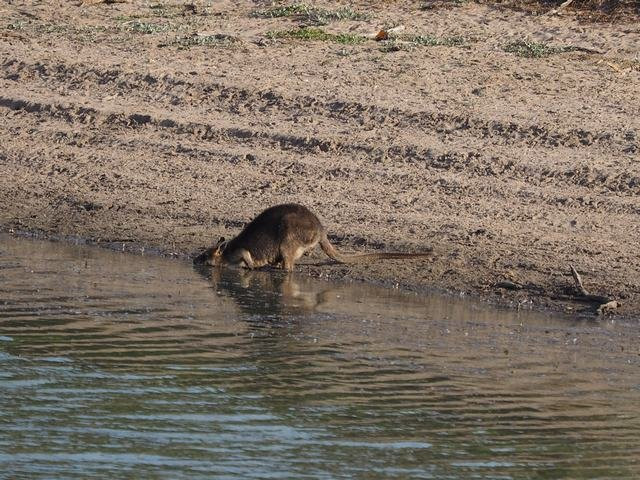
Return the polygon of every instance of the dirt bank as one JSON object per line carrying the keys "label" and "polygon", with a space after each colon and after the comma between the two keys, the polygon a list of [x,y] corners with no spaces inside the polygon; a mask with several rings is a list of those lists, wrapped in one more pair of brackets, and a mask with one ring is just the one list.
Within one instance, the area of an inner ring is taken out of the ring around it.
{"label": "dirt bank", "polygon": [[[366,266],[300,266],[314,275],[359,279],[414,288],[436,287],[515,304],[582,310],[582,304],[560,299],[571,290],[570,262],[582,272],[586,288],[622,300],[621,314],[640,314],[640,27],[637,22],[587,25],[570,14],[537,16],[470,3],[448,8],[423,9],[420,2],[361,2],[342,9],[334,2],[314,2],[324,8],[272,10],[269,2],[228,1],[200,4],[19,2],[0,5],[0,135],[0,228],[86,238],[96,242],[153,247],[165,253],[191,254],[221,235],[229,236],[266,206],[296,200],[317,212],[342,250],[418,250],[432,246],[437,254],[429,261],[392,261]],[[383,27],[399,27],[391,40],[377,42],[370,38]],[[506,280],[523,288],[512,291],[495,285]]]}

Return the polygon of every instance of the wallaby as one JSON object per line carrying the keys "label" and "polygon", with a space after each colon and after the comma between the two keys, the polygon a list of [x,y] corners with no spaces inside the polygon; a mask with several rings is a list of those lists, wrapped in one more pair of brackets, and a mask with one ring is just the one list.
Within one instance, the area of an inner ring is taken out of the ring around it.
{"label": "wallaby", "polygon": [[412,253],[390,252],[350,255],[340,254],[328,240],[326,231],[317,217],[306,207],[296,204],[283,204],[267,208],[254,219],[235,237],[228,241],[223,238],[194,259],[194,263],[211,265],[240,264],[250,269],[262,267],[266,265],[278,265],[288,271],[292,271],[296,260],[319,244],[324,252],[332,259],[341,263],[355,263],[368,262],[383,259],[395,259],[416,258],[430,256],[432,253]]}

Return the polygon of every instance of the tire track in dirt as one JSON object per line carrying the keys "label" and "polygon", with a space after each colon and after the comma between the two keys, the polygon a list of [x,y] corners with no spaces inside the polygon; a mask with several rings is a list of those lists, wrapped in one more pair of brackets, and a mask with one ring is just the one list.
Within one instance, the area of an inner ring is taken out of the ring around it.
{"label": "tire track in dirt", "polygon": [[[415,175],[415,168],[407,174],[405,164],[383,171],[376,169],[353,169],[338,167],[323,161],[332,155],[303,152],[298,160],[280,159],[276,149],[272,155],[281,167],[273,170],[260,168],[258,173],[268,173],[278,176],[286,175],[284,169],[288,167],[295,170],[287,172],[294,182],[274,187],[284,197],[295,198],[322,209],[344,195],[341,184],[333,185],[318,180],[334,174],[349,183],[349,196],[353,201],[377,204],[377,199],[391,196],[390,205],[399,211],[382,211],[380,217],[394,218],[394,237],[370,235],[368,239],[341,231],[333,238],[348,245],[381,248],[391,245],[402,248],[417,248],[405,243],[414,229],[451,240],[453,245],[470,243],[464,233],[442,229],[441,212],[431,211],[429,222],[425,223],[424,211],[429,208],[430,193],[414,205],[418,180],[423,188],[440,190],[446,198],[465,198],[456,208],[474,212],[482,218],[490,218],[493,214],[491,205],[480,210],[473,203],[487,193],[488,184],[467,184],[465,177],[444,179]],[[171,158],[178,154],[185,160],[196,158],[200,162],[209,164],[209,170],[202,172],[199,181],[209,185],[221,178],[256,178],[256,167],[264,166],[266,155],[260,154],[260,160],[235,153],[235,142],[230,143],[231,153],[223,153],[216,142],[204,142],[214,150],[202,148],[203,142],[191,135],[191,146],[173,145],[162,141],[161,129],[150,128],[150,123],[133,122],[126,128],[121,128],[118,122],[114,128],[103,130],[95,128],[101,118],[110,118],[110,113],[80,108],[80,114],[92,116],[94,124],[89,124],[89,129],[77,130],[77,123],[66,124],[69,110],[67,106],[65,112],[52,125],[50,116],[31,113],[33,125],[38,127],[38,142],[32,147],[37,148],[38,143],[51,144],[47,141],[41,142],[42,134],[50,130],[45,138],[54,138],[57,143],[64,143],[66,136],[61,134],[61,129],[68,128],[72,133],[68,141],[78,148],[65,154],[71,164],[88,155],[88,164],[95,163],[100,156],[109,156],[114,148],[118,148],[121,156],[125,145],[129,151],[127,158],[136,159],[142,150],[148,158]],[[232,183],[216,185],[217,208],[202,203],[183,209],[163,206],[166,201],[181,203],[185,198],[176,198],[169,190],[162,195],[161,190],[174,181],[183,182],[184,178],[168,179],[155,176],[162,186],[159,193],[153,193],[162,202],[150,204],[145,202],[131,211],[130,215],[140,215],[169,223],[185,219],[187,226],[193,225],[223,227],[230,233],[239,228],[243,222],[229,216],[228,204],[235,200],[225,192],[237,191],[237,186]],[[534,196],[529,190],[514,192],[519,199],[511,197],[510,202],[541,204],[553,201],[568,211],[590,211],[594,214],[628,212],[627,207],[637,215],[638,208],[631,202],[622,205],[617,197],[591,204],[588,194],[584,199],[567,197],[562,198],[545,196],[542,192]],[[259,185],[248,193],[247,201],[261,205],[263,194]],[[322,201],[312,200],[313,190],[308,189],[310,184],[323,184]],[[514,211],[513,221],[519,222],[528,217],[528,208],[521,205],[520,212]],[[502,248],[509,246],[517,248],[517,240],[502,239]],[[78,144],[83,136],[90,136],[89,132],[95,132],[96,140]],[[156,186],[143,182],[135,187],[157,191]],[[44,108],[30,107],[34,112],[52,110],[51,104],[43,104]],[[558,252],[571,251],[572,245],[561,248],[555,247]],[[315,162],[303,163],[305,156],[317,158]],[[189,214],[190,211],[209,211],[208,215]],[[34,150],[27,151],[22,156],[34,155]],[[220,161],[228,163],[226,168],[220,168]],[[92,195],[81,200],[92,202]],[[180,223],[179,230],[185,230],[185,223]],[[154,135],[160,137],[155,142],[150,140]],[[144,236],[144,229],[141,225],[139,235]],[[90,186],[91,190],[98,188],[95,184]],[[509,194],[507,190],[497,195]],[[353,217],[354,222],[363,221]],[[300,185],[302,177],[306,183]],[[122,179],[115,183],[124,183]]]}
{"label": "tire track in dirt", "polygon": [[521,125],[514,122],[508,123],[462,115],[424,111],[415,112],[363,103],[337,100],[326,101],[310,96],[287,97],[272,90],[254,91],[213,82],[204,83],[178,79],[169,75],[160,77],[149,74],[127,73],[117,69],[103,70],[81,64],[68,65],[63,63],[46,64],[41,62],[28,63],[17,59],[10,59],[3,62],[4,79],[25,82],[39,78],[49,87],[55,82],[72,89],[86,88],[87,84],[101,88],[111,88],[116,91],[154,93],[153,101],[165,100],[175,105],[189,101],[190,96],[199,104],[207,105],[236,114],[265,114],[277,110],[291,116],[311,115],[325,117],[358,128],[366,128],[371,125],[413,130],[423,133],[451,136],[471,136],[501,145],[523,145],[548,148],[566,147],[571,148],[600,147],[628,154],[640,151],[639,132],[629,128],[622,132],[603,131],[595,132],[583,129],[558,130],[544,125]]}
{"label": "tire track in dirt", "polygon": [[[88,134],[75,131],[68,133],[53,129],[51,132],[39,131],[38,138],[45,143],[78,147],[78,154],[87,146],[107,152],[112,148],[130,152],[132,155],[139,151],[152,152],[154,156],[183,156],[195,159],[199,163],[203,165],[203,170],[198,174],[194,174],[194,180],[205,178],[205,167],[230,173],[236,168],[245,168],[249,171],[253,170],[265,175],[294,175],[326,181],[330,181],[338,178],[370,182],[383,180],[387,183],[410,186],[415,175],[414,171],[392,169],[371,171],[356,167],[337,166],[328,162],[319,163],[300,161],[294,162],[277,155],[261,155],[259,160],[253,155],[229,151],[218,145],[211,149],[203,148],[202,144],[198,146],[173,145],[141,136],[133,139],[130,131],[116,132],[109,134]],[[586,195],[572,198],[564,194],[551,195],[538,192],[532,197],[531,193],[519,191],[515,194],[524,199],[558,208],[563,207],[579,206],[584,209],[615,214],[627,213],[632,214],[640,214],[640,208],[632,198],[626,200],[617,195],[594,202]],[[451,179],[447,180],[437,175],[426,175],[419,178],[423,188],[429,187],[436,188],[448,193],[465,192],[466,195],[473,196],[485,193],[486,187],[481,187],[478,191],[479,186]],[[19,161],[23,164],[34,163],[26,159]],[[256,185],[257,189],[264,188],[265,180],[262,185]],[[112,188],[118,187],[115,181]],[[396,198],[395,203],[402,202]]]}
{"label": "tire track in dirt", "polygon": [[[84,125],[110,129],[116,132],[123,130],[130,133],[135,130],[149,129],[156,130],[173,129],[182,136],[188,134],[197,140],[220,144],[248,145],[259,151],[286,151],[304,157],[319,157],[348,155],[351,159],[360,157],[365,172],[371,165],[371,158],[375,162],[377,180],[388,175],[381,169],[391,159],[394,169],[412,169],[411,173],[420,175],[425,184],[433,184],[422,173],[429,169],[463,174],[464,177],[510,178],[518,180],[526,178],[529,183],[541,185],[557,181],[557,170],[533,168],[508,162],[501,164],[498,157],[487,159],[475,151],[438,153],[433,149],[422,149],[416,145],[393,146],[385,149],[374,147],[369,144],[346,143],[319,137],[272,134],[253,129],[232,128],[220,129],[206,123],[179,122],[163,117],[157,118],[145,113],[125,114],[69,105],[28,102],[19,98],[3,98],[4,105],[9,108],[34,114],[46,112],[53,118],[59,118],[73,125],[77,120]],[[586,187],[600,186],[603,180],[613,179],[613,190],[617,191],[633,189],[637,186],[637,177],[629,177],[628,172],[612,177],[587,168],[580,172],[573,168],[563,172],[559,177],[562,183]],[[437,186],[451,195],[465,191],[467,195],[473,194],[463,179],[454,180],[437,179]],[[356,174],[363,175],[358,169],[335,167],[319,175],[327,179],[334,177],[351,178]],[[583,203],[588,200],[560,197],[551,198],[541,195],[542,202],[568,206],[577,202]],[[609,205],[600,201],[596,206],[618,213],[633,205]],[[406,177],[407,173],[392,173],[384,183],[390,184]],[[288,172],[300,175],[310,174],[295,161],[295,171]],[[404,207],[410,206],[410,202],[399,200]],[[117,79],[120,73],[116,72],[111,76]],[[284,192],[293,193],[288,188]]]}
{"label": "tire track in dirt", "polygon": [[[258,169],[261,173],[278,175],[292,174],[328,180],[339,178],[350,178],[365,177],[372,180],[386,179],[390,182],[408,182],[416,171],[407,172],[408,169],[366,170],[356,167],[335,166],[330,162],[316,163],[299,161],[295,162],[285,159],[279,159],[277,155],[261,156],[259,162],[254,155],[246,155],[224,150],[217,144],[213,150],[200,147],[186,147],[182,145],[176,146],[142,137],[132,140],[130,132],[115,132],[109,135],[99,134],[83,134],[79,132],[66,133],[59,131],[46,132],[40,131],[39,138],[48,140],[48,143],[65,144],[78,147],[89,146],[94,149],[99,145],[106,149],[117,147],[121,150],[155,152],[160,152],[164,155],[186,155],[194,158],[199,162],[219,165],[225,164],[232,168],[243,166],[254,169]],[[613,213],[620,213],[624,211],[636,212],[640,211],[633,203],[626,203],[615,197],[599,202],[597,206]],[[420,178],[424,185],[436,185],[447,190],[457,189],[454,185],[440,178],[431,175]],[[564,205],[568,203],[566,197],[548,197],[541,196],[538,201],[556,205]],[[469,185],[458,185],[458,189],[465,188],[468,193],[472,193],[474,187]],[[417,169],[418,174],[423,170]]]}
{"label": "tire track in dirt", "polygon": [[[477,151],[451,151],[439,152],[433,148],[423,148],[413,145],[381,147],[362,143],[350,143],[310,135],[302,136],[238,127],[218,127],[209,123],[191,122],[180,122],[169,117],[157,118],[147,113],[108,112],[89,107],[32,101],[0,95],[0,108],[62,120],[68,123],[117,130],[147,128],[162,130],[170,130],[172,135],[189,135],[201,141],[249,146],[259,150],[269,149],[293,152],[299,155],[314,155],[323,154],[348,156],[353,159],[360,158],[366,166],[379,165],[389,162],[402,166],[412,166],[418,171],[432,170],[462,173],[471,177],[488,177],[524,179],[536,185],[555,183],[634,195],[640,193],[640,173],[629,171],[612,172],[588,167],[581,168],[573,166],[564,170],[545,168],[528,164],[521,164],[494,156],[488,157]],[[334,173],[340,176],[340,169],[335,169]]]}

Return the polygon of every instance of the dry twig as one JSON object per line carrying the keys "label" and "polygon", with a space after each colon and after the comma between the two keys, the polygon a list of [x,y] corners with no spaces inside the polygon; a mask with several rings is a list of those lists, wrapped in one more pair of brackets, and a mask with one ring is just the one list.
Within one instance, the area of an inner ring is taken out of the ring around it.
{"label": "dry twig", "polygon": [[553,15],[558,13],[565,8],[570,5],[573,1],[574,0],[566,0],[560,5],[556,8],[548,12],[548,15]]}
{"label": "dry twig", "polygon": [[569,265],[573,279],[574,279],[575,285],[578,292],[578,299],[598,304],[597,313],[601,315],[608,311],[612,310],[619,307],[620,303],[613,299],[607,296],[591,294],[584,288],[581,276],[573,266],[574,265]]}
{"label": "dry twig", "polygon": [[101,4],[126,3],[127,0],[83,0],[81,3],[82,6],[89,6],[94,5]]}

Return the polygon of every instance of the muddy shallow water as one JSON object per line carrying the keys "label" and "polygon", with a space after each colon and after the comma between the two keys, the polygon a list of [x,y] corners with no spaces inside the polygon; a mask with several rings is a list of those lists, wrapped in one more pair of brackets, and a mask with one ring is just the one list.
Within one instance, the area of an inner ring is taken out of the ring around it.
{"label": "muddy shallow water", "polygon": [[185,262],[120,254],[103,250],[0,236],[0,470],[13,478],[440,478],[637,478],[640,473],[640,356],[637,324],[569,319],[524,312],[502,311],[444,297],[424,297],[355,284],[341,285],[278,272],[197,271]]}

